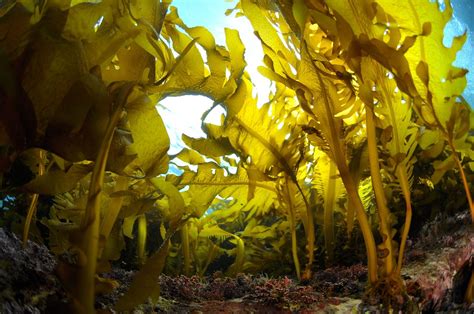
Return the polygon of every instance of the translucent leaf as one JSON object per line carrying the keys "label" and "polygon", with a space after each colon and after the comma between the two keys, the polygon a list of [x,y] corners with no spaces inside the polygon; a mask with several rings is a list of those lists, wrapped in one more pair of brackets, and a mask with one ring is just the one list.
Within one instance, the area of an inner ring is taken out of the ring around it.
{"label": "translucent leaf", "polygon": [[298,150],[298,139],[288,140],[286,135],[292,133],[291,120],[285,121],[286,115],[284,104],[277,102],[270,102],[258,108],[255,100],[251,99],[245,105],[245,110],[241,111],[234,117],[230,120],[225,129],[225,135],[233,146],[246,156],[250,156],[253,162],[263,173],[275,175],[282,171],[289,173],[293,173],[293,167],[291,164],[296,163]]}
{"label": "translucent leaf", "polygon": [[196,152],[197,151],[186,149],[188,148],[184,148],[174,157],[176,157],[185,162],[191,164],[200,164],[205,162],[203,156]]}
{"label": "translucent leaf", "polygon": [[134,238],[133,231],[135,223],[139,216],[131,216],[125,218],[122,225],[122,231],[124,235],[131,239],[133,239]]}
{"label": "translucent leaf", "polygon": [[150,180],[155,187],[162,193],[168,197],[169,209],[172,215],[176,217],[180,217],[184,213],[185,205],[183,198],[180,193],[176,186],[167,181],[162,178],[152,178]]}
{"label": "translucent leaf", "polygon": [[[249,210],[253,208],[263,211],[267,210],[272,203],[275,196],[274,184],[270,182],[259,182],[251,183],[245,170],[240,168],[235,175],[226,175],[223,169],[212,163],[200,164],[197,173],[186,171],[175,184],[179,187],[183,187],[189,184],[189,190],[183,193],[190,198],[190,207],[195,209],[196,215],[200,217],[209,207],[218,194],[224,197],[234,198],[242,205],[246,205],[241,210]],[[257,187],[257,193],[263,192],[249,202],[246,202],[248,194],[249,187],[253,184]]]}
{"label": "translucent leaf", "polygon": [[132,150],[137,153],[139,163],[144,173],[148,176],[154,176],[166,172],[168,168],[168,159],[167,152],[170,145],[170,141],[164,124],[155,106],[147,96],[138,94],[127,106],[127,116],[132,134],[133,139]]}
{"label": "translucent leaf", "polygon": [[227,155],[234,153],[234,149],[230,144],[227,138],[212,139],[198,138],[193,138],[186,136],[188,135],[183,134],[182,137],[184,143],[195,150],[202,154],[206,156],[213,157],[217,157]]}
{"label": "translucent leaf", "polygon": [[236,79],[241,76],[246,66],[246,63],[244,57],[245,47],[242,42],[239,34],[237,30],[225,28],[226,42],[229,49],[229,54],[230,60],[232,67],[232,77]]}

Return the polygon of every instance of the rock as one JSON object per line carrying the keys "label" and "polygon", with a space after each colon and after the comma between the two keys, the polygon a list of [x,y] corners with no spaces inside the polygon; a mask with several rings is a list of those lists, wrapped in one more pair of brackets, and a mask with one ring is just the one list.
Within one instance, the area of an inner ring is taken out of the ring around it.
{"label": "rock", "polygon": [[55,263],[55,259],[44,245],[40,245],[29,240],[26,248],[23,248],[22,243],[15,235],[0,228],[0,313],[39,313],[50,312],[63,306],[66,302],[66,295],[54,273]]}

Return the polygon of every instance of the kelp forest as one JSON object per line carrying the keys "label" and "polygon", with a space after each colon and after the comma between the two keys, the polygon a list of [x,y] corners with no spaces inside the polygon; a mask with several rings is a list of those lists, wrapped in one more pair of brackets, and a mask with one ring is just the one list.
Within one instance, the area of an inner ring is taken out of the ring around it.
{"label": "kelp forest", "polygon": [[[474,309],[474,113],[462,95],[467,85],[466,70],[452,65],[468,35],[456,36],[449,47],[443,44],[444,30],[453,12],[450,1],[410,0],[235,0],[226,17],[249,21],[264,53],[258,71],[272,83],[267,95],[258,92],[246,67],[248,53],[237,30],[225,28],[225,45],[216,44],[215,36],[204,27],[188,27],[170,0],[0,0],[0,311],[6,313],[120,313],[138,311],[146,313],[256,313],[393,312],[414,313]],[[157,107],[164,98],[197,94],[211,99],[214,105],[201,116],[203,137],[182,134],[185,149],[170,155],[170,137]],[[205,122],[211,110],[223,108],[220,123]]]}

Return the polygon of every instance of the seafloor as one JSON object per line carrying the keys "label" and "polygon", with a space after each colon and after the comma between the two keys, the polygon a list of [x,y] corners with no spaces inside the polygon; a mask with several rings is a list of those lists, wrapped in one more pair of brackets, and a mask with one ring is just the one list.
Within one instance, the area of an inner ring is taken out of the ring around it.
{"label": "seafloor", "polygon": [[[172,277],[164,275],[160,276],[161,296],[157,304],[142,304],[134,313],[314,313],[384,312],[377,304],[370,305],[371,300],[364,294],[367,277],[365,266],[359,264],[348,267],[337,267],[316,271],[311,281],[301,282],[288,277],[276,278],[260,275],[240,274],[234,278],[226,278],[219,273],[206,277]],[[409,312],[442,312],[474,313],[474,303],[470,305],[462,304],[463,296],[470,275],[474,268],[474,230],[467,213],[448,217],[438,217],[424,227],[415,239],[409,244],[403,275],[412,304]],[[15,235],[0,229],[0,313],[62,313],[67,310],[67,296],[61,288],[54,273],[55,260],[44,246],[31,242],[23,249],[21,243]],[[115,268],[108,276],[117,279],[122,285],[111,294],[102,296],[97,299],[96,307],[100,313],[113,313],[114,304],[130,283],[133,272]]]}

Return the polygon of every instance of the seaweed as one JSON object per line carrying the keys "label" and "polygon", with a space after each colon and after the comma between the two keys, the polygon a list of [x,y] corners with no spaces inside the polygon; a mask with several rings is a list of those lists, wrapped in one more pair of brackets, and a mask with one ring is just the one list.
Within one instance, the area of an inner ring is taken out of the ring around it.
{"label": "seaweed", "polygon": [[[225,29],[226,47],[217,44],[211,32],[202,27],[187,27],[170,0],[34,1],[3,1],[0,8],[0,176],[2,204],[7,202],[9,214],[1,214],[2,223],[19,232],[17,220],[21,219],[24,246],[30,236],[47,244],[58,260],[57,273],[70,297],[71,311],[94,313],[96,295],[116,289],[119,282],[100,276],[125,259],[132,242],[139,268],[128,290],[116,304],[116,310],[131,310],[148,299],[159,302],[161,273],[203,276],[217,270],[228,276],[271,271],[311,283],[319,266],[336,267],[349,250],[355,262],[362,247],[357,239],[363,238],[368,272],[367,299],[397,310],[412,300],[402,274],[405,261],[418,255],[408,252],[413,217],[423,216],[420,199],[434,200],[433,191],[463,190],[446,211],[467,207],[474,222],[474,208],[472,197],[474,164],[473,111],[461,96],[466,85],[465,70],[452,65],[466,35],[455,38],[451,48],[443,46],[443,31],[453,12],[448,0],[442,10],[437,2],[376,0],[327,1],[319,0],[240,1],[230,13],[249,20],[265,52],[259,71],[271,81],[272,88],[262,106],[254,96],[252,77],[246,72],[245,49],[237,30]],[[168,96],[205,95],[215,103],[201,118],[205,138],[182,137],[187,147],[174,156],[169,154],[170,138],[156,106]],[[305,304],[321,302],[313,286],[299,287],[288,277],[253,287],[258,299],[289,304],[298,299]],[[474,300],[474,276],[467,266],[454,265],[466,272],[460,289],[467,304]],[[226,110],[219,124],[205,123],[207,114],[218,105]],[[225,294],[227,282],[218,282]],[[179,172],[169,172],[170,164]]]}

